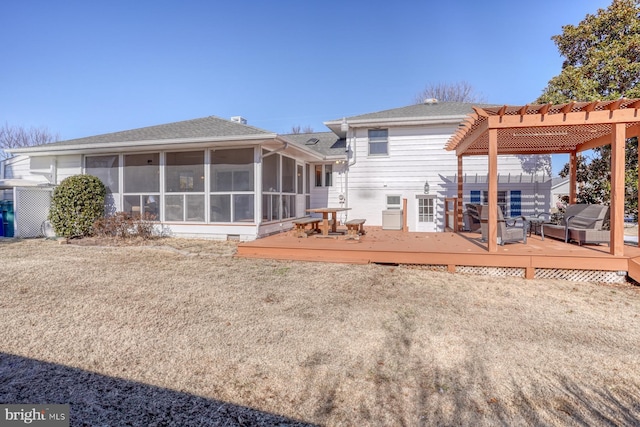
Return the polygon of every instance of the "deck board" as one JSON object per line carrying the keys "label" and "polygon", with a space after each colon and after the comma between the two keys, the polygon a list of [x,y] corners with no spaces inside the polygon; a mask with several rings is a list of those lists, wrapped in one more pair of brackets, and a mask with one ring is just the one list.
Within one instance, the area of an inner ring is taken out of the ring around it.
{"label": "deck board", "polygon": [[[526,277],[533,277],[534,269],[568,269],[610,271],[625,271],[636,280],[640,280],[640,247],[625,245],[623,257],[610,255],[608,245],[585,245],[569,244],[548,237],[543,241],[539,236],[533,235],[528,238],[527,244],[515,243],[498,246],[497,252],[489,253],[485,244],[477,233],[464,233],[442,232],[427,233],[407,232],[368,227],[367,233],[358,240],[315,238],[297,238],[286,232],[240,244],[237,253],[238,257],[365,264],[364,263],[443,265],[453,272],[459,266],[496,267],[511,267],[529,269]],[[630,261],[637,257],[638,262],[630,266]]]}

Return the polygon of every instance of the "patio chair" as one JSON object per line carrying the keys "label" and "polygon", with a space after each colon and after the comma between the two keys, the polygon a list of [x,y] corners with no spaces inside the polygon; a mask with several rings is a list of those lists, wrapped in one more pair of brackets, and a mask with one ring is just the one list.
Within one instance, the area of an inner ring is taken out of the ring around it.
{"label": "patio chair", "polygon": [[[520,242],[527,243],[527,228],[524,216],[513,217],[505,219],[502,212],[502,210],[498,205],[497,214],[497,236],[499,245],[504,245],[505,243]],[[488,206],[484,205],[481,210],[481,220],[482,240],[487,242],[488,236]]]}

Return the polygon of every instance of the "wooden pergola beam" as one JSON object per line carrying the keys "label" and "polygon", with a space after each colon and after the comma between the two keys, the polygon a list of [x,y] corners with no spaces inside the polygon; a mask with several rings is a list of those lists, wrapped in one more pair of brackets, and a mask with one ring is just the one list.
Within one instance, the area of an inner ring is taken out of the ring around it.
{"label": "wooden pergola beam", "polygon": [[610,253],[615,256],[622,256],[624,253],[624,218],[625,196],[625,147],[626,133],[624,124],[615,124],[612,135],[611,136],[611,185],[610,216]]}
{"label": "wooden pergola beam", "polygon": [[[604,135],[604,136],[591,140],[579,145],[576,150],[580,152],[584,151],[610,144],[611,142],[611,135]],[[637,123],[628,127],[625,132],[625,139],[631,138],[640,134],[640,123]]]}
{"label": "wooden pergola beam", "polygon": [[638,115],[635,109],[626,108],[611,111],[605,110],[592,111],[587,113],[582,111],[578,112],[572,112],[565,114],[547,114],[543,115],[535,114],[528,114],[523,116],[507,115],[501,117],[497,116],[489,116],[487,119],[489,128],[504,129],[514,128],[563,126],[591,125],[608,124],[638,122]]}
{"label": "wooden pergola beam", "polygon": [[594,101],[586,105],[581,110],[588,113],[594,111],[600,102],[601,101]]}

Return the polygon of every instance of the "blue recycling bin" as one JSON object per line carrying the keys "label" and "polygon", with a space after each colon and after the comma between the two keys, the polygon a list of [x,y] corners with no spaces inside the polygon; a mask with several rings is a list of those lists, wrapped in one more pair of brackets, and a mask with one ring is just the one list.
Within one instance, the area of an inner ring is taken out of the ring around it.
{"label": "blue recycling bin", "polygon": [[9,237],[14,237],[14,217],[13,202],[11,201],[5,200],[0,202],[0,236]]}

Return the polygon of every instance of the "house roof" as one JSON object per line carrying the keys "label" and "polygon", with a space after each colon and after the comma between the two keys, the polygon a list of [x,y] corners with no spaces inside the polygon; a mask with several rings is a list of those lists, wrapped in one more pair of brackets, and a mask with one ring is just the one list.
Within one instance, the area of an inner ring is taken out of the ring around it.
{"label": "house roof", "polygon": [[277,134],[251,126],[213,116],[207,117],[111,133],[51,143],[38,146],[7,150],[13,153],[25,153],[32,154],[45,151],[61,151],[77,149],[106,148],[179,143],[224,140],[245,140],[267,138],[275,138]]}
{"label": "house roof", "polygon": [[493,105],[456,102],[440,102],[433,100],[433,102],[428,102],[370,113],[342,118],[326,122],[324,124],[341,137],[346,137],[346,132],[342,131],[341,126],[345,119],[350,128],[376,126],[411,125],[445,123],[453,124],[461,122],[467,115],[473,112],[473,106],[484,106],[489,107]]}
{"label": "house roof", "polygon": [[317,132],[315,133],[289,134],[280,136],[285,139],[292,142],[297,145],[310,149],[328,158],[346,158],[346,140],[343,138],[339,138],[334,132]]}

